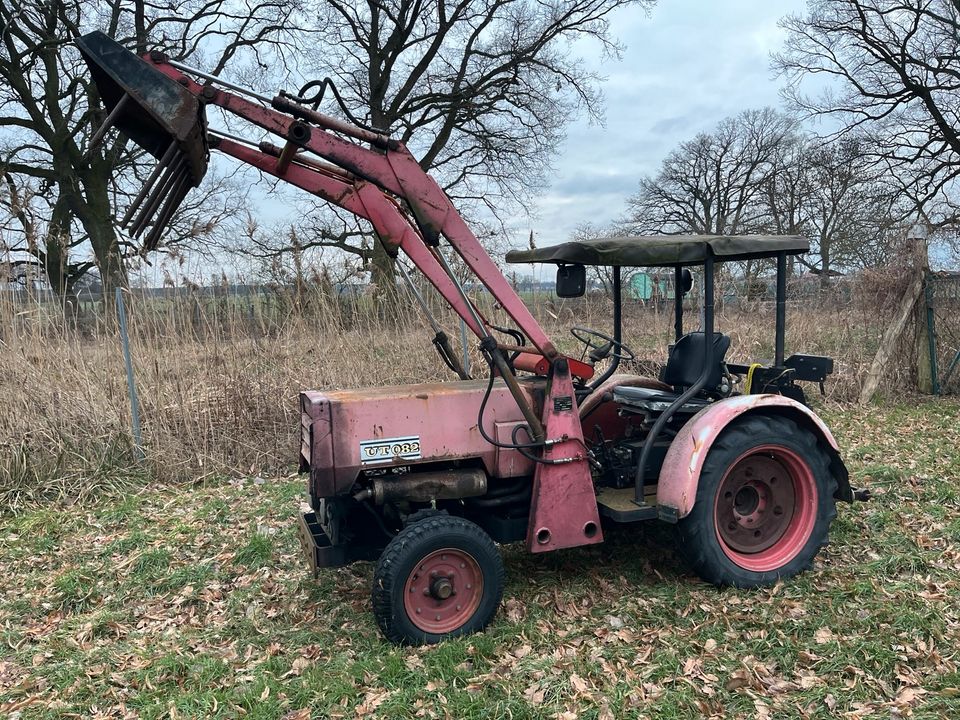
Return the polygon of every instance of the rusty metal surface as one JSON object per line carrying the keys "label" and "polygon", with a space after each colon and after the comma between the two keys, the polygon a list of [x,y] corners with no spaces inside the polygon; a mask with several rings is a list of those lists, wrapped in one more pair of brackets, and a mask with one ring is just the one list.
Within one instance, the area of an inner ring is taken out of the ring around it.
{"label": "rusty metal surface", "polygon": [[526,542],[528,550],[534,553],[603,542],[592,476],[586,454],[570,371],[564,372],[555,367],[543,406],[543,422],[548,440],[568,438],[543,450],[542,457],[549,461],[564,461],[560,464],[536,463]]}
{"label": "rusty metal surface", "polygon": [[335,464],[333,452],[331,412],[329,403],[321,393],[313,392],[304,392],[300,395],[302,416],[302,439],[301,456],[310,471],[312,491],[318,497],[327,497],[335,494],[333,472]]}
{"label": "rusty metal surface", "polygon": [[822,441],[839,453],[839,446],[828,428],[816,414],[804,405],[780,395],[769,394],[732,396],[710,404],[686,423],[671,443],[664,460],[659,477],[657,499],[657,506],[675,511],[678,518],[683,518],[691,511],[694,504],[701,471],[710,448],[723,429],[732,421],[747,413],[766,410],[803,420],[803,424],[810,426]]}
{"label": "rusty metal surface", "polygon": [[156,68],[153,63],[138,57],[99,30],[83,36],[76,41],[109,115],[92,140],[91,150],[97,145],[111,126],[115,126],[140,147],[157,158],[158,164],[123,216],[120,227],[126,227],[134,238],[146,233],[141,252],[149,252],[157,247],[162,235],[191,188],[198,186],[206,173],[209,154],[206,136],[206,120],[204,106],[190,89]]}
{"label": "rusty metal surface", "polygon": [[[498,467],[496,449],[483,439],[476,424],[480,405],[487,383],[484,379],[443,383],[429,383],[324,392],[306,392],[301,394],[303,410],[313,419],[313,450],[311,464],[314,493],[324,498],[348,492],[363,469],[376,469],[473,458],[480,459],[490,477],[502,477],[501,471],[510,467],[502,464]],[[364,463],[361,457],[361,442],[417,437],[420,457],[414,459],[399,457],[376,463]],[[484,414],[484,430],[493,437],[496,424],[522,421],[522,414],[502,381],[496,381]],[[544,380],[531,378],[519,383],[527,398],[539,410]],[[525,468],[518,464],[515,469],[521,476]],[[318,421],[323,430],[318,433]]]}
{"label": "rusty metal surface", "polygon": [[372,483],[374,503],[380,505],[393,500],[402,500],[418,502],[430,502],[434,500],[455,499],[481,496],[487,492],[487,473],[481,468],[460,468],[441,471],[413,472],[398,476],[394,475],[383,478],[375,478]]}
{"label": "rusty metal surface", "polygon": [[206,171],[208,155],[206,144],[206,123],[200,102],[190,91],[173,80],[102,32],[96,31],[78,38],[76,42],[82,56],[89,68],[103,102],[108,109],[112,109],[127,95],[134,101],[127,103],[114,123],[131,139],[158,159],[162,157],[172,140],[176,140],[189,160],[194,184],[198,184]]}

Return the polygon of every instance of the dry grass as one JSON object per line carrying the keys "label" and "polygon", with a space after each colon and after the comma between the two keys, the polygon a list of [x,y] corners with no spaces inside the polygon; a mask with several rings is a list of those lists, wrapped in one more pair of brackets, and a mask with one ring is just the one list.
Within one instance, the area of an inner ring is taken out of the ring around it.
{"label": "dry grass", "polygon": [[[18,306],[0,299],[0,386],[0,508],[8,510],[42,502],[77,502],[92,494],[160,481],[200,481],[227,476],[281,473],[295,463],[298,426],[296,399],[298,390],[393,384],[452,378],[429,346],[432,335],[412,301],[389,316],[370,298],[337,299],[308,288],[295,295],[197,297],[188,293],[176,299],[129,298],[128,304],[136,380],[142,406],[145,463],[137,463],[130,431],[130,414],[119,334],[97,311],[86,310],[77,329],[68,329],[55,307],[36,303]],[[859,284],[851,296],[823,299],[814,307],[795,301],[788,312],[788,349],[836,357],[838,371],[827,387],[828,399],[844,402],[855,396],[897,295],[895,284],[889,278]],[[731,360],[773,357],[773,308],[771,303],[755,303],[743,308],[728,304],[719,310],[716,326],[732,336]],[[604,297],[564,302],[542,296],[526,299],[563,351],[579,353],[579,346],[566,331],[573,324],[608,329],[612,310]],[[632,304],[625,308],[625,338],[642,359],[634,368],[651,372],[662,360],[672,332],[672,311]],[[899,387],[910,380],[912,363],[906,351],[890,382]],[[438,307],[442,322],[457,336],[455,319]]]}

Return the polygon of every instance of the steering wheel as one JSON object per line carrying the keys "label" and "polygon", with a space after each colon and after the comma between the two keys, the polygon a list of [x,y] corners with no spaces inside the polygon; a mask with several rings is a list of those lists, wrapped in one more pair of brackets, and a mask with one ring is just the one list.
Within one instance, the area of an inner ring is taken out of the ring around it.
{"label": "steering wheel", "polygon": [[[632,360],[636,357],[634,352],[621,342],[603,333],[592,329],[581,327],[572,327],[570,331],[573,336],[592,350],[607,350],[606,354],[599,357],[590,356],[597,360],[610,357],[626,361]],[[590,338],[597,338],[605,342],[598,343]]]}

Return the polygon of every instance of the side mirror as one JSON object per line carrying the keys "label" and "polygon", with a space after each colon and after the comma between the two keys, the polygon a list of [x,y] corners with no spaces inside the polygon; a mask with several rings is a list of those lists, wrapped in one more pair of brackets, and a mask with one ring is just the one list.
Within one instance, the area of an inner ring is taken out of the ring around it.
{"label": "side mirror", "polygon": [[681,285],[680,289],[683,296],[689,293],[693,285],[693,277],[691,272],[688,268],[684,267],[681,272]]}
{"label": "side mirror", "polygon": [[556,294],[562,298],[582,297],[585,293],[586,287],[586,275],[585,266],[578,264],[564,265],[558,266],[556,278]]}

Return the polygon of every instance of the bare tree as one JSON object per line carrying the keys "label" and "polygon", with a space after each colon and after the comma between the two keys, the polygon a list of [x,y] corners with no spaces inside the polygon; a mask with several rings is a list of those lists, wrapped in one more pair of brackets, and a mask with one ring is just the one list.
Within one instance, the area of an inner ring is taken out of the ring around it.
{"label": "bare tree", "polygon": [[656,176],[642,178],[638,193],[628,200],[628,224],[636,231],[646,233],[669,233],[728,234],[750,232],[764,217],[757,201],[763,185],[773,172],[778,153],[793,130],[792,121],[776,111],[768,109],[747,111],[722,121],[713,132],[701,134],[683,143],[667,156]]}
{"label": "bare tree", "polygon": [[[627,225],[641,232],[736,234],[749,232],[804,235],[811,240],[811,253],[797,260],[820,276],[824,285],[835,271],[872,265],[884,252],[891,229],[897,224],[898,194],[890,185],[891,177],[871,160],[870,140],[854,134],[831,140],[810,137],[774,110],[745,113],[723,121],[713,133],[702,134],[669,153],[656,177],[642,179],[639,193],[630,199]],[[750,288],[758,273],[770,263],[752,262],[741,268]]]}
{"label": "bare tree", "polygon": [[804,169],[807,176],[806,218],[799,228],[811,241],[811,254],[797,257],[800,262],[820,275],[821,285],[828,285],[830,274],[836,270],[877,266],[886,251],[890,232],[899,225],[897,218],[897,195],[886,182],[890,179],[871,162],[863,139],[849,136],[825,144],[817,143],[809,147]]}
{"label": "bare tree", "polygon": [[[55,290],[63,295],[95,263],[107,289],[127,283],[125,259],[138,252],[114,230],[114,212],[122,212],[129,193],[120,180],[126,173],[113,173],[117,165],[134,165],[135,152],[121,136],[96,148],[89,147],[93,130],[103,119],[98,94],[73,43],[84,32],[99,27],[135,51],[145,52],[148,43],[182,60],[215,50],[215,60],[206,65],[218,74],[242,52],[257,62],[260,49],[278,36],[294,9],[289,0],[184,0],[175,6],[151,0],[103,0],[95,4],[76,0],[0,0],[0,175],[3,179],[0,210],[16,219],[17,241],[10,243],[21,261],[33,263],[45,272]],[[187,208],[180,214],[174,240],[190,239],[210,231],[217,218],[235,205],[227,188],[217,186],[214,199],[220,199],[219,209],[207,199],[202,215]]]}
{"label": "bare tree", "polygon": [[[599,45],[608,56],[618,56],[620,49],[611,33],[610,18],[615,10],[632,5],[651,6],[654,0],[454,0],[370,0],[358,3],[322,0],[315,35],[316,55],[307,63],[319,76],[330,76],[356,117],[406,143],[461,208],[481,207],[504,219],[522,207],[543,182],[566,125],[579,111],[601,118],[600,77],[586,69],[572,50],[572,42],[587,38]],[[305,246],[337,247],[358,257],[373,273],[373,281],[382,287],[393,286],[393,263],[368,232],[329,214],[312,214],[329,221],[313,221],[312,232],[301,233]],[[273,252],[290,250],[284,242],[278,242]]]}
{"label": "bare tree", "polygon": [[[839,134],[855,131],[870,136],[876,160],[890,167],[921,216],[934,228],[955,225],[960,217],[954,188],[960,169],[960,2],[954,0],[809,0],[807,14],[789,16],[780,23],[788,32],[784,50],[774,57],[774,65],[790,83],[784,93],[791,106],[812,115],[836,119],[840,127]],[[815,94],[804,93],[802,81],[812,76],[827,79],[826,88]]]}

